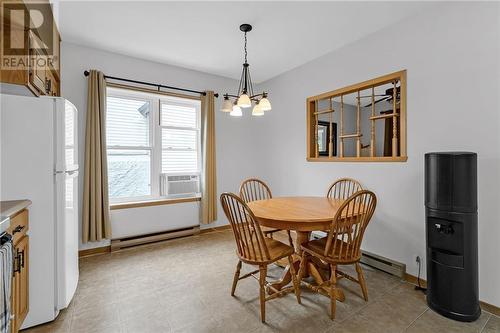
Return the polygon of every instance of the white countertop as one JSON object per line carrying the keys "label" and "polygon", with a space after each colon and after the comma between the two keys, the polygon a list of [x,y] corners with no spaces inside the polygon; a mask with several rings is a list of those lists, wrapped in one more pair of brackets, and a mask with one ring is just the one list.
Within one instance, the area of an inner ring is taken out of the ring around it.
{"label": "white countertop", "polygon": [[31,205],[32,201],[24,199],[26,200],[16,200],[4,201],[0,201],[0,216],[11,217],[19,212],[24,209]]}

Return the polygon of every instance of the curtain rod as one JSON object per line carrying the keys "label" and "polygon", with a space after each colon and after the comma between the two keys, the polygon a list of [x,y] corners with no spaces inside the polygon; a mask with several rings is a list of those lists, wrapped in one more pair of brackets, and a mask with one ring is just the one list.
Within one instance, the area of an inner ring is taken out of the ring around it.
{"label": "curtain rod", "polygon": [[[189,89],[182,88],[157,84],[147,82],[128,79],[110,76],[104,75],[104,78],[107,79],[122,81],[132,83],[151,86],[156,87],[160,92],[160,88],[183,91],[193,93],[200,94],[204,96],[206,95],[206,92],[202,91],[198,91]],[[89,76],[90,72],[86,70],[84,72],[84,76]],[[220,94],[216,93],[213,95],[217,98]]]}

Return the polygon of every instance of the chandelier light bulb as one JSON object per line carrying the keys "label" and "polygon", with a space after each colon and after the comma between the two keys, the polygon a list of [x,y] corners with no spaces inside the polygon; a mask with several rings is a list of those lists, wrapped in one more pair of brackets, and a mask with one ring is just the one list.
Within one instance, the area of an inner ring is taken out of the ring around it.
{"label": "chandelier light bulb", "polygon": [[233,105],[231,101],[227,98],[225,98],[223,102],[223,104],[221,110],[223,112],[231,112],[233,108]]}
{"label": "chandelier light bulb", "polygon": [[263,111],[260,105],[261,104],[256,104],[253,109],[252,114],[254,116],[260,116],[264,115],[264,109]]}
{"label": "chandelier light bulb", "polygon": [[239,96],[237,103],[238,106],[243,108],[247,108],[251,106],[251,101],[249,97],[246,93],[244,93]]}
{"label": "chandelier light bulb", "polygon": [[240,117],[242,116],[242,112],[241,108],[237,105],[233,105],[232,110],[230,113],[230,116],[236,117]]}
{"label": "chandelier light bulb", "polygon": [[272,109],[271,104],[267,98],[268,97],[264,97],[260,100],[259,104],[262,110],[265,111],[270,111]]}

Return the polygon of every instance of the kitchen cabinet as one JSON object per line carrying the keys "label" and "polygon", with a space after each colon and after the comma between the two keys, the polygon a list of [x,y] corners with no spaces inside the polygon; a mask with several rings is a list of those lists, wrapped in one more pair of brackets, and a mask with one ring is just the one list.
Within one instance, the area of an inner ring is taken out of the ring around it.
{"label": "kitchen cabinet", "polygon": [[27,232],[29,228],[28,213],[28,209],[24,209],[11,218],[11,225],[7,232],[13,236],[14,258],[14,270],[11,294],[11,332],[16,333],[18,332],[29,310],[29,236]]}
{"label": "kitchen cabinet", "polygon": [[30,64],[28,70],[29,76],[29,80],[28,84],[31,85],[31,89],[38,95],[42,95],[46,94],[46,86],[48,71],[44,67],[36,65],[44,62],[44,55],[42,51],[36,46],[42,42],[34,33],[30,31],[28,35]]}
{"label": "kitchen cabinet", "polygon": [[[9,84],[25,86],[31,93],[37,96],[43,95],[60,96],[60,35],[54,20],[47,20],[52,21],[49,33],[41,28],[34,28],[30,20],[23,21],[15,20],[12,18],[2,17],[2,39],[8,39],[11,45],[23,46],[8,51],[12,54],[2,54],[2,63],[0,73],[0,82]],[[32,5],[27,1],[18,1],[17,5],[24,6],[24,10],[29,10]],[[43,15],[54,16],[48,2]]]}

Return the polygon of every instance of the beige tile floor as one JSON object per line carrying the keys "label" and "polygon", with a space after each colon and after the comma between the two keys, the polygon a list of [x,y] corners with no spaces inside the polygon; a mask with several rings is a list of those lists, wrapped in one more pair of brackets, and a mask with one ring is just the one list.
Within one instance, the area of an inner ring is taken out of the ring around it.
{"label": "beige tile floor", "polygon": [[[231,297],[229,291],[236,262],[233,239],[229,230],[169,241],[165,243],[127,250],[121,252],[84,258],[80,262],[80,279],[77,292],[69,308],[61,313],[55,322],[22,332],[77,332],[97,333],[132,332],[136,333],[159,332],[377,332],[500,332],[500,318],[484,312],[475,323],[459,323],[440,316],[427,308],[423,294],[414,290],[412,286],[382,272],[364,266],[369,293],[369,303],[363,300],[358,286],[344,279],[339,283],[346,293],[346,302],[337,304],[337,317],[335,321],[328,319],[329,299],[303,289],[303,305],[298,305],[293,294],[267,302],[267,324],[262,324],[259,319],[258,283],[251,278],[240,281],[236,293],[237,297]],[[282,268],[270,266],[270,278],[279,276]]]}

